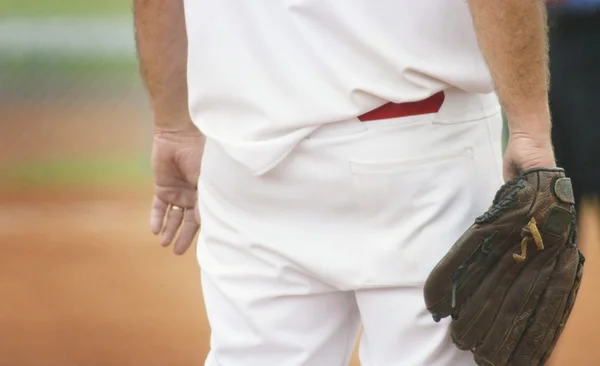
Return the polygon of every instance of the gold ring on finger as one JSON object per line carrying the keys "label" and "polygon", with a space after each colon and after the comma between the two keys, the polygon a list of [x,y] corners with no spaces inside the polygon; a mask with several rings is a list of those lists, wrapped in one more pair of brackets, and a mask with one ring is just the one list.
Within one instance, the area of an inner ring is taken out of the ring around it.
{"label": "gold ring on finger", "polygon": [[184,208],[179,206],[173,205],[171,205],[171,210],[176,211],[184,211]]}

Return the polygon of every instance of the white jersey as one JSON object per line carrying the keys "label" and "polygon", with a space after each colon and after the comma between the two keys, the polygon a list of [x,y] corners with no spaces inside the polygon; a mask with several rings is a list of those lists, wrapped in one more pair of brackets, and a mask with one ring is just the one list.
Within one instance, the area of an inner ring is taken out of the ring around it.
{"label": "white jersey", "polygon": [[424,99],[446,88],[456,88],[475,93],[493,93],[490,75],[478,47],[467,2],[463,0],[184,0],[189,47],[188,76],[190,112],[194,122],[205,135],[221,145],[228,154],[257,174],[267,171],[287,155],[298,142],[323,124],[351,119],[389,102],[399,103]]}

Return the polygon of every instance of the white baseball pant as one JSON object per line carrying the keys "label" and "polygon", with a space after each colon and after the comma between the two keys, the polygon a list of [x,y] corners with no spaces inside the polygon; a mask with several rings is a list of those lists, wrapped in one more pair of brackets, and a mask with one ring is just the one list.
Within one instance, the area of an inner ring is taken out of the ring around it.
{"label": "white baseball pant", "polygon": [[205,366],[347,366],[361,325],[360,358],[363,366],[474,366],[471,353],[455,349],[448,335],[448,318],[436,324],[425,308],[422,290],[427,274],[456,240],[489,205],[501,183],[501,119],[496,97],[449,91],[439,113],[366,122],[356,119],[326,125],[301,142],[283,162],[265,175],[254,176],[223,152],[213,140],[207,142],[199,185],[200,211],[203,222],[198,248],[206,310],[212,331],[211,348]]}

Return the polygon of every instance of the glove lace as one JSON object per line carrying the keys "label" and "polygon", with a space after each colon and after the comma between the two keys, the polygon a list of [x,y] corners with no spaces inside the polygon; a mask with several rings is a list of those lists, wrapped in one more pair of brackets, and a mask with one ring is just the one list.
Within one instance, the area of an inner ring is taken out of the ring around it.
{"label": "glove lace", "polygon": [[[499,189],[494,198],[492,206],[484,213],[475,220],[477,224],[482,224],[487,223],[497,218],[511,205],[518,200],[518,194],[521,189],[525,188],[525,178],[519,177],[514,180],[507,182]],[[506,193],[509,189],[513,189],[507,193]]]}
{"label": "glove lace", "polygon": [[533,240],[535,244],[538,251],[544,250],[544,244],[535,219],[533,216],[523,231],[524,236],[521,242],[521,253],[517,253],[513,254],[513,257],[516,261],[521,262],[525,261],[527,257],[527,247],[529,243]]}

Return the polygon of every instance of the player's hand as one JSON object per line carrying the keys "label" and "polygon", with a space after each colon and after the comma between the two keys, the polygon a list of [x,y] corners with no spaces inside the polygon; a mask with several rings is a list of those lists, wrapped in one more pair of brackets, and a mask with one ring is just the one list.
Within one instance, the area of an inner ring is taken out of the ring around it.
{"label": "player's hand", "polygon": [[534,168],[551,168],[556,167],[555,158],[550,135],[546,134],[541,136],[520,132],[518,133],[510,133],[508,143],[504,154],[503,169],[504,179],[507,181],[512,179],[519,175],[523,171]]}
{"label": "player's hand", "polygon": [[[194,126],[184,130],[176,131],[155,131],[152,152],[152,167],[154,179],[154,196],[150,216],[150,225],[152,233],[156,235],[161,235],[160,240],[161,245],[167,247],[175,240],[173,251],[180,256],[190,247],[200,227],[200,219],[197,208],[197,186],[204,147],[204,137]],[[179,230],[179,236],[175,238]]]}

